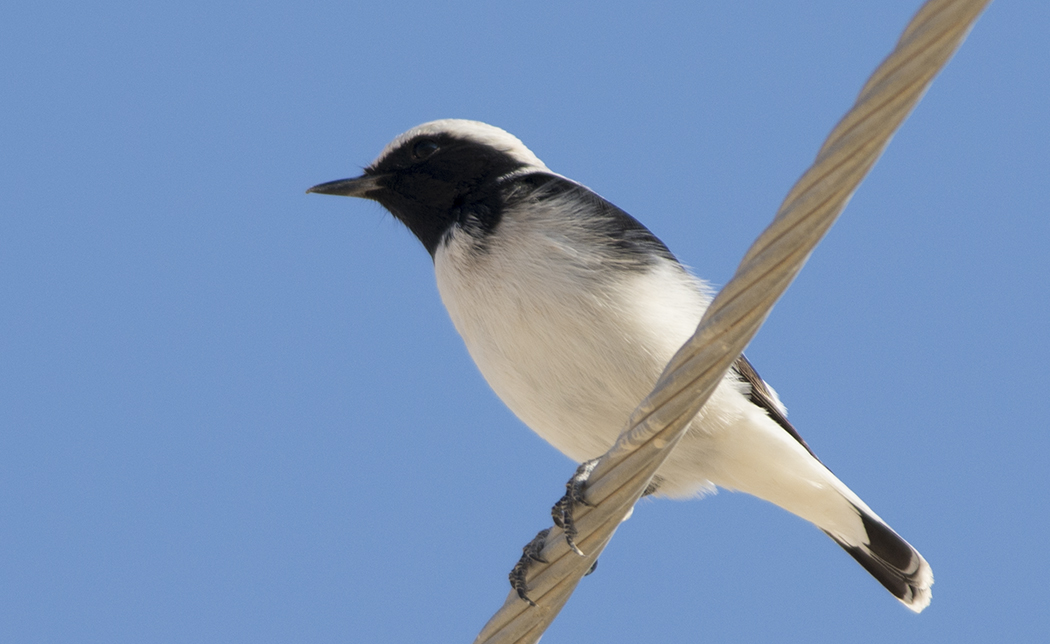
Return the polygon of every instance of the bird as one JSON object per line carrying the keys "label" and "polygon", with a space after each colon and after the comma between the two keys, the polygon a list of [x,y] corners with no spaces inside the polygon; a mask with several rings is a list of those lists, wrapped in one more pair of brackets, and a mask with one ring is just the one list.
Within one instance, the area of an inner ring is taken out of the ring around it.
{"label": "bird", "polygon": [[[671,357],[693,334],[714,293],[709,284],[693,275],[646,226],[584,185],[552,171],[515,136],[497,127],[473,120],[445,119],[417,125],[393,139],[359,177],[320,183],[306,192],[363,198],[380,204],[410,230],[432,257],[439,295],[477,368],[500,399],[529,428],[575,462],[586,462],[608,451],[637,404],[648,395]],[[917,614],[930,604],[933,575],[928,562],[819,460],[791,423],[777,394],[743,355],[732,366],[653,479],[647,492],[674,499],[696,498],[719,488],[752,494],[810,522],[834,540],[905,606]]]}

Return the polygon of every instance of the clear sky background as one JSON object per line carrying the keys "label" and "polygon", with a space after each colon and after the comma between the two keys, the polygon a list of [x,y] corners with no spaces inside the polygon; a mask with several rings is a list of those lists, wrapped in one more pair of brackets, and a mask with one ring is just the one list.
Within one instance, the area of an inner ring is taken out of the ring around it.
{"label": "clear sky background", "polygon": [[[700,275],[722,285],[919,5],[918,1],[541,3],[537,2],[10,3],[0,28],[0,642],[468,642],[503,601],[520,547],[542,527],[574,466],[511,416],[477,373],[437,297],[429,255],[375,203],[303,194],[312,184],[358,174],[393,136],[421,122],[448,116],[484,120],[514,132],[554,170],[583,182],[643,221]],[[732,492],[693,502],[642,501],[546,636],[544,642],[977,642],[1050,640],[1049,316],[1050,312],[1050,3],[994,2],[893,142],[747,352],[788,405],[793,421],[824,462],[929,559],[937,579],[931,608],[913,616],[818,529],[770,505]]]}

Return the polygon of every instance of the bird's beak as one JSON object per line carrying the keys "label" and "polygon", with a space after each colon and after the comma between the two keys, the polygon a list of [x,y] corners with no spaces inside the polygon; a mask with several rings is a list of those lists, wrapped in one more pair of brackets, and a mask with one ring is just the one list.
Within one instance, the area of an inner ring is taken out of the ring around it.
{"label": "bird's beak", "polygon": [[332,181],[313,186],[305,192],[312,193],[368,198],[369,193],[383,188],[378,184],[379,176],[366,174],[361,177]]}

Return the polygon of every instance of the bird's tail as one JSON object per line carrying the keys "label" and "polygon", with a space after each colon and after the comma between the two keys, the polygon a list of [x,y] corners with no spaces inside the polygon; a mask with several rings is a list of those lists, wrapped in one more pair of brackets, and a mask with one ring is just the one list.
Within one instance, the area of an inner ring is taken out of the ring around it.
{"label": "bird's tail", "polygon": [[770,502],[816,525],[843,548],[911,611],[920,612],[931,602],[932,569],[918,551],[896,533],[852,491],[818,460],[794,432],[783,431],[787,419],[777,422],[756,407],[754,414],[735,424],[719,443],[718,458],[711,461],[709,471],[710,480],[719,486],[748,493]]}
{"label": "bird's tail", "polygon": [[895,532],[856,495],[796,442],[784,440],[779,446],[774,440],[763,443],[739,441],[742,447],[751,447],[746,451],[733,443],[723,444],[723,452],[727,457],[714,482],[720,486],[749,493],[771,502],[813,523],[841,546],[902,603],[914,612],[920,612],[929,605],[932,595],[933,574],[929,565],[917,550]]}
{"label": "bird's tail", "polygon": [[931,587],[934,581],[931,568],[919,552],[867,508],[853,505],[861,518],[866,537],[864,542],[854,545],[826,530],[826,534],[834,540],[890,592],[912,611],[918,613],[928,606],[932,596]]}

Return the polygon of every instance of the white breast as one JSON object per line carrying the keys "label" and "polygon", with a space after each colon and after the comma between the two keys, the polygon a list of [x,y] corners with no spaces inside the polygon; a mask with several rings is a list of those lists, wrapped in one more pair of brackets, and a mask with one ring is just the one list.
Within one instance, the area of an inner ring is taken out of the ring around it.
{"label": "white breast", "polygon": [[436,253],[435,266],[439,292],[474,361],[494,391],[523,422],[565,454],[578,461],[601,455],[610,447],[634,407],[649,391],[668,360],[694,330],[708,302],[700,282],[670,261],[662,260],[647,270],[601,270],[597,258],[579,252],[592,232],[553,221],[554,212],[533,208],[526,212],[518,211],[504,216],[497,236],[490,238],[487,250],[478,250],[473,239],[459,230]]}

